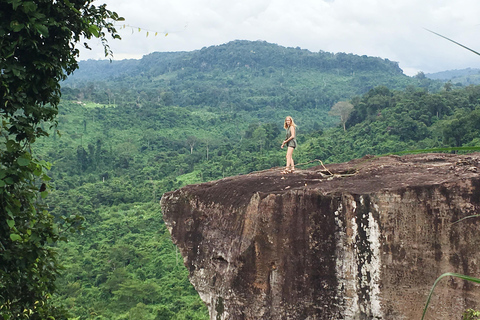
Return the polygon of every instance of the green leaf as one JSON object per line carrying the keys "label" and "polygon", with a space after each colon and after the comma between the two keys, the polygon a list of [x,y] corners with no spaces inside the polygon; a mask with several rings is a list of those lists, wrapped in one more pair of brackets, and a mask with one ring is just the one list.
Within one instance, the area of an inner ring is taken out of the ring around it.
{"label": "green leaf", "polygon": [[22,3],[22,0],[14,0],[12,1],[11,2],[12,6],[15,11]]}
{"label": "green leaf", "polygon": [[18,32],[24,28],[24,24],[21,24],[16,21],[12,21],[10,25],[10,28],[11,26],[13,32]]}
{"label": "green leaf", "polygon": [[19,148],[19,144],[13,140],[9,140],[9,142],[8,140],[6,144],[7,150],[8,152],[12,152],[18,149]]}
{"label": "green leaf", "polygon": [[4,187],[6,185],[5,181],[1,180],[0,181],[0,187]]}
{"label": "green leaf", "polygon": [[12,219],[14,218],[14,215],[10,209],[10,208],[7,207],[6,210],[8,216]]}
{"label": "green leaf", "polygon": [[3,180],[6,184],[11,185],[15,182],[14,181],[11,177],[9,177]]}
{"label": "green leaf", "polygon": [[480,55],[480,53],[455,41],[449,38],[435,32],[427,29],[426,30],[434,34],[447,40],[460,46],[478,55]]}
{"label": "green leaf", "polygon": [[478,215],[471,215],[460,219],[452,223],[453,224],[460,222],[464,220],[473,218],[480,217],[480,214],[476,214]]}
{"label": "green leaf", "polygon": [[88,29],[89,33],[90,33],[96,37],[98,38],[100,34],[99,33],[99,29],[98,27],[94,25],[90,25]]}
{"label": "green leaf", "polygon": [[33,2],[24,2],[23,5],[24,12],[27,13],[33,12],[37,9],[37,5]]}
{"label": "green leaf", "polygon": [[17,241],[22,239],[22,237],[18,234],[10,234],[10,239],[13,241]]}
{"label": "green leaf", "polygon": [[49,36],[49,32],[48,28],[44,25],[39,24],[35,24],[35,27],[38,33],[40,33],[42,36],[47,37]]}
{"label": "green leaf", "polygon": [[422,318],[420,319],[424,320],[426,312],[435,288],[440,280],[445,277],[448,276],[456,277],[464,280],[476,283],[480,283],[480,279],[478,278],[468,276],[460,274],[447,272],[441,275],[437,278],[432,287],[425,306],[423,311]]}
{"label": "green leaf", "polygon": [[30,159],[24,158],[25,157],[20,157],[17,159],[17,163],[21,166],[28,166],[30,163]]}
{"label": "green leaf", "polygon": [[7,223],[10,228],[13,228],[15,224],[15,221],[13,220],[7,220]]}

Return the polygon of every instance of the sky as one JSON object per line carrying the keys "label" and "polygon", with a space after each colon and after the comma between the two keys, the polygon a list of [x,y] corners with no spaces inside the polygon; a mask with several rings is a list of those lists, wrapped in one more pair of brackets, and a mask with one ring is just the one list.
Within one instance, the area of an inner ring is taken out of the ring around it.
{"label": "sky", "polygon": [[[315,52],[322,51],[335,53],[340,52],[378,57],[398,62],[405,74],[412,76],[420,72],[428,73],[467,68],[480,68],[480,56],[450,42],[428,31],[433,31],[458,42],[480,53],[480,0],[260,0],[95,0],[94,5],[106,3],[108,8],[126,19],[117,26],[122,39],[108,41],[114,53],[114,60],[137,59],[152,52],[191,51],[222,44],[235,40],[261,40],[287,47],[298,47]],[[104,59],[104,52],[99,39],[89,41],[92,50],[81,49],[80,60]]]}

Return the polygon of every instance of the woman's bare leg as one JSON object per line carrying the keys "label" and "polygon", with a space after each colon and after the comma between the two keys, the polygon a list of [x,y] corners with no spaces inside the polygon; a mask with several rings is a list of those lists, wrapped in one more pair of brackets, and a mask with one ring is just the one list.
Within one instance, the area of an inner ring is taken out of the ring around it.
{"label": "woman's bare leg", "polygon": [[287,149],[287,153],[286,157],[287,165],[286,163],[287,170],[294,170],[294,161],[292,156],[293,154],[294,148],[292,147],[288,147]]}

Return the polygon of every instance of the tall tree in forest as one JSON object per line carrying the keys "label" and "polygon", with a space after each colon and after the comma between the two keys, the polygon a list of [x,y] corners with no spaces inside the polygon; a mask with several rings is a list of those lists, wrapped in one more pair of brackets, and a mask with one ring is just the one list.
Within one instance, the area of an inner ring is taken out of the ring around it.
{"label": "tall tree in forest", "polygon": [[350,115],[354,108],[354,106],[350,103],[346,101],[342,101],[338,102],[333,106],[329,112],[330,115],[335,116],[340,116],[340,119],[343,126],[344,131],[346,131],[346,127],[345,125]]}
{"label": "tall tree in forest", "polygon": [[39,137],[49,135],[41,126],[48,125],[55,126],[60,96],[60,82],[78,68],[77,60],[79,56],[78,43],[84,39],[99,38],[104,46],[106,56],[111,54],[107,41],[107,35],[120,39],[113,23],[123,19],[116,13],[106,9],[106,5],[94,6],[91,0],[38,0],[34,1],[2,0],[0,4],[0,314],[3,319],[53,319],[63,317],[62,312],[51,305],[49,298],[55,289],[54,283],[59,267],[51,244],[63,239],[60,229],[75,226],[81,218],[73,215],[57,225],[53,218],[41,204],[48,191],[48,177],[46,173],[50,166],[47,162],[37,159],[31,152],[31,144]]}

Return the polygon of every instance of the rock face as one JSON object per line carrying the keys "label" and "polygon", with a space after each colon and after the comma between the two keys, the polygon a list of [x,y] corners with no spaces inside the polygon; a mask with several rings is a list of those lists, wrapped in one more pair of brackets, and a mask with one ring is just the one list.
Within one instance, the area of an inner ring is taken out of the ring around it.
{"label": "rock face", "polygon": [[[282,176],[279,168],[186,187],[163,195],[162,203],[165,221],[190,273],[190,280],[208,307],[211,320],[262,319],[420,319],[429,292],[436,278],[444,272],[453,272],[480,277],[480,218],[459,219],[480,213],[480,153],[465,155],[430,154],[361,159],[342,164],[313,168]],[[466,308],[480,308],[480,289],[473,284],[456,278],[445,278],[436,288],[426,319],[459,319]]]}

